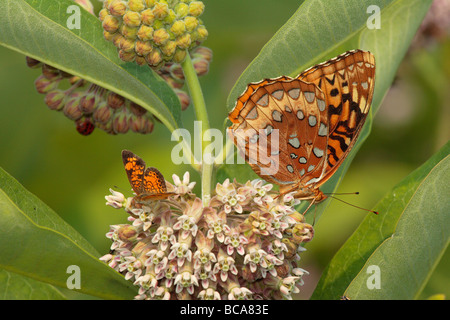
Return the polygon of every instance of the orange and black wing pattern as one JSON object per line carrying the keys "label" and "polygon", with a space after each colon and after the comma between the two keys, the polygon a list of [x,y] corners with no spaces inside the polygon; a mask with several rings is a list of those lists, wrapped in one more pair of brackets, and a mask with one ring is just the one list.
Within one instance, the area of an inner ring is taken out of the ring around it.
{"label": "orange and black wing pattern", "polygon": [[167,199],[170,196],[176,193],[168,192],[167,191],[165,180],[163,176],[158,169],[152,167],[146,168],[146,164],[139,156],[128,150],[122,150],[122,158],[127,176],[131,186],[136,195],[138,201],[155,200]]}
{"label": "orange and black wing pattern", "polygon": [[318,188],[330,178],[343,162],[354,145],[368,115],[373,95],[375,79],[375,58],[370,52],[359,50],[351,50],[336,57],[307,69],[295,78],[284,76],[249,84],[246,90],[238,99],[234,108],[229,114],[229,119],[232,123],[229,132],[234,142],[254,171],[264,179],[277,184],[285,191],[300,189],[296,196],[306,198],[319,197]]}
{"label": "orange and black wing pattern", "polygon": [[134,192],[138,195],[142,194],[144,191],[144,174],[146,165],[144,161],[139,157],[130,151],[126,150],[122,150],[122,158],[127,176],[131,186]]}
{"label": "orange and black wing pattern", "polygon": [[301,73],[297,78],[312,83],[318,86],[325,94],[329,118],[328,131],[327,163],[325,175],[318,185],[322,184],[330,178],[339,167],[345,159],[355,143],[368,115],[373,96],[375,80],[375,58],[371,52],[360,50],[352,50],[342,54],[337,57],[308,69]]}

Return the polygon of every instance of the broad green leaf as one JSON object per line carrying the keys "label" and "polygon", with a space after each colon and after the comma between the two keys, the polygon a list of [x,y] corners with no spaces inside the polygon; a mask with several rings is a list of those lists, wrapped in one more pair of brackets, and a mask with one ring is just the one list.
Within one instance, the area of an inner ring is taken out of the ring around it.
{"label": "broad green leaf", "polygon": [[[375,94],[372,109],[376,111],[395,75],[398,66],[406,52],[415,33],[427,11],[432,1],[416,0],[354,0],[328,1],[306,0],[286,23],[263,48],[259,54],[246,69],[235,84],[228,98],[227,106],[230,111],[233,107],[237,98],[245,89],[248,83],[284,75],[295,77],[304,70],[315,64],[325,61],[351,49],[361,49],[371,51],[376,57],[376,79]],[[380,10],[380,29],[370,29],[366,26],[371,24],[370,17],[375,13],[369,10],[376,5]]]}
{"label": "broad green leaf", "polygon": [[4,270],[0,270],[0,300],[62,300],[67,299],[56,288],[48,284],[31,279],[14,273],[8,272]]}
{"label": "broad green leaf", "polygon": [[68,272],[68,267],[74,265],[80,268],[81,289],[76,291],[106,299],[131,299],[136,293],[135,287],[121,275],[99,260],[100,255],[96,251],[83,237],[66,223],[52,210],[35,196],[25,189],[12,177],[0,168],[0,269],[52,285],[66,288],[68,279],[74,272]]}
{"label": "broad green leaf", "polygon": [[[375,89],[371,112],[354,148],[342,166],[322,188],[323,192],[330,193],[335,191],[361,144],[369,135],[372,123],[372,115],[376,113],[382,101],[394,78],[397,69],[404,56],[417,29],[431,4],[432,0],[355,0],[327,1],[307,0],[302,3],[294,14],[263,48],[258,55],[246,69],[235,84],[227,100],[227,107],[229,111],[234,107],[236,99],[242,94],[248,83],[284,75],[295,77],[304,70],[318,63],[325,61],[351,49],[361,49],[370,51],[376,56],[376,74]],[[374,16],[373,6],[379,9],[380,29],[369,29],[367,24],[372,25]],[[227,168],[226,172],[231,177],[238,177],[231,168]],[[318,216],[326,207],[328,200],[324,205],[319,205],[317,212]],[[246,170],[251,170],[248,165]]]}
{"label": "broad green leaf", "polygon": [[178,98],[171,88],[153,71],[148,66],[140,67],[133,63],[125,63],[118,58],[117,51],[113,44],[103,39],[103,31],[100,20],[81,8],[81,29],[68,30],[67,23],[68,19],[75,14],[71,11],[67,12],[68,8],[75,5],[72,0],[2,0],[0,14],[0,44],[23,54],[44,62],[59,69],[78,76],[115,92],[137,103],[154,114],[159,119],[172,131],[181,126],[180,112],[181,108]]}
{"label": "broad green leaf", "polygon": [[[373,215],[368,216],[344,245],[337,253],[325,270],[313,295],[312,299],[339,299],[343,294],[353,299],[412,299],[417,297],[450,242],[450,233],[448,227],[450,223],[450,202],[448,198],[450,191],[450,143],[446,144],[440,151],[407,177],[382,199],[375,209],[381,213],[377,216]],[[371,282],[375,278],[368,278],[376,272],[379,267],[380,289],[368,289],[367,281]]]}

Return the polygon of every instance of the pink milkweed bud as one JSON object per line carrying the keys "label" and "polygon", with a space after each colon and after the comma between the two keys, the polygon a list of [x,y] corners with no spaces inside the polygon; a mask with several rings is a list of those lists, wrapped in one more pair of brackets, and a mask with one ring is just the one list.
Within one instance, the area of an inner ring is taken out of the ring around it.
{"label": "pink milkweed bud", "polygon": [[63,90],[57,89],[55,89],[48,92],[45,97],[45,102],[50,109],[59,111],[60,110],[64,107],[64,103],[66,99],[66,94]]}
{"label": "pink milkweed bud", "polygon": [[47,79],[44,75],[40,75],[35,81],[35,86],[38,92],[42,94],[44,94],[48,92],[57,88],[59,83],[59,81],[54,81]]}

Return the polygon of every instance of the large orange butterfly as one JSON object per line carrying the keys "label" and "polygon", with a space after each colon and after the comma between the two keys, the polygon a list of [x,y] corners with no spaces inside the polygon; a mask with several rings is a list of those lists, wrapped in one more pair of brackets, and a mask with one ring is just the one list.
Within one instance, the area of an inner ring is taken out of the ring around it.
{"label": "large orange butterfly", "polygon": [[134,198],[138,203],[144,203],[151,200],[159,200],[168,198],[168,197],[177,194],[172,192],[167,192],[165,180],[163,176],[158,169],[151,167],[146,168],[145,162],[139,157],[129,150],[122,150],[122,158],[129,182],[136,195]]}
{"label": "large orange butterfly", "polygon": [[[352,50],[330,60],[307,69],[295,78],[284,76],[249,84],[246,90],[238,99],[234,108],[228,116],[232,124],[229,131],[235,144],[256,173],[266,180],[279,185],[281,194],[296,191],[294,197],[319,202],[327,198],[319,188],[334,174],[351,150],[362,128],[369,111],[374,89],[375,65],[375,58],[370,52],[359,50]],[[271,139],[277,129],[278,139],[275,144]]]}

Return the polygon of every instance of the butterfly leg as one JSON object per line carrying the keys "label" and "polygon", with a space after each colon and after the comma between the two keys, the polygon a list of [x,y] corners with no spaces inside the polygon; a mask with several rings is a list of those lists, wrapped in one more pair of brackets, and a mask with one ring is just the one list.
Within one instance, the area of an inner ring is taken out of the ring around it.
{"label": "butterfly leg", "polygon": [[311,202],[307,208],[302,214],[303,215],[305,215],[307,212],[316,201],[317,196],[316,198],[315,196],[315,198],[313,198]]}
{"label": "butterfly leg", "polygon": [[317,204],[315,207],[313,220],[312,225],[314,228],[315,224],[317,210]]}

